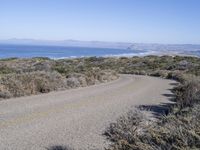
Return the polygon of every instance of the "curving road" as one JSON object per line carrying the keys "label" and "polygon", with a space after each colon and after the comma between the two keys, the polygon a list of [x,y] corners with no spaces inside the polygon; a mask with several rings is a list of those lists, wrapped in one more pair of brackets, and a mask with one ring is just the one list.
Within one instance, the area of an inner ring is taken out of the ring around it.
{"label": "curving road", "polygon": [[170,94],[169,88],[172,88],[172,84],[174,81],[151,77],[143,76],[125,75],[121,75],[119,79],[111,82],[88,87],[69,90],[34,96],[12,99],[0,102],[0,149],[5,150],[44,150],[53,145],[67,145],[76,149],[103,149],[108,144],[102,135],[103,131],[108,127],[110,123],[114,121],[121,115],[130,110],[133,106],[146,104],[146,105],[163,103],[168,102],[168,98],[163,95]]}

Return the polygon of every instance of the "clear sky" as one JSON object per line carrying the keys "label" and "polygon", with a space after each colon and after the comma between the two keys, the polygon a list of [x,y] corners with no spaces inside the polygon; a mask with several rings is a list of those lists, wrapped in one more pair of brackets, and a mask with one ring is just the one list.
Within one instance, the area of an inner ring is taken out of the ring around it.
{"label": "clear sky", "polygon": [[132,42],[165,43],[183,43],[200,44],[200,0],[0,0],[0,39],[19,38],[44,39],[55,40],[62,40],[66,39],[83,40],[111,41]]}

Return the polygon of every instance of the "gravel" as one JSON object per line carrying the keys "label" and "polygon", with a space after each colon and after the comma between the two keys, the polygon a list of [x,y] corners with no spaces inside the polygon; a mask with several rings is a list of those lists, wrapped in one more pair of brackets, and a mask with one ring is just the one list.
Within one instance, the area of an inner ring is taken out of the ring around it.
{"label": "gravel", "polygon": [[120,78],[114,81],[93,86],[56,92],[40,95],[11,99],[0,102],[0,149],[9,150],[45,150],[52,146],[62,146],[71,147],[75,149],[103,149],[108,146],[108,143],[102,134],[112,121],[116,121],[117,118],[131,109],[135,109],[132,106],[157,104],[169,102],[169,97],[163,96],[171,93],[170,90],[174,81],[153,77],[129,75],[121,75]]}

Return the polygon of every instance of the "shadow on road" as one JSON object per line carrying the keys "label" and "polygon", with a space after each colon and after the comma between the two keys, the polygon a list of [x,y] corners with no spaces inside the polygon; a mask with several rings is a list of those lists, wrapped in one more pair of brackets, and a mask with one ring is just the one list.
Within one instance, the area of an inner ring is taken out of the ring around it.
{"label": "shadow on road", "polygon": [[57,145],[56,146],[52,146],[48,148],[45,149],[49,150],[75,150],[67,146]]}
{"label": "shadow on road", "polygon": [[[172,94],[161,94],[164,96],[168,98],[169,102],[167,103],[163,103],[156,105],[142,105],[138,106],[139,110],[151,111],[155,118],[159,118],[164,115],[168,115],[170,111],[176,103],[175,102],[175,96],[172,92]],[[171,91],[172,91],[172,89],[168,89]]]}

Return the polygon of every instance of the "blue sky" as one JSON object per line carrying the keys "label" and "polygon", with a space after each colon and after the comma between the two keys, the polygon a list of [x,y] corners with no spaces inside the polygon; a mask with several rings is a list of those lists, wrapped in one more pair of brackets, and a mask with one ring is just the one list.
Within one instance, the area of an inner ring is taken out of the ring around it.
{"label": "blue sky", "polygon": [[200,44],[200,0],[0,0],[0,39],[19,38],[44,39],[55,40],[73,39],[78,40],[83,40],[110,41],[133,42],[164,43],[183,43]]}

